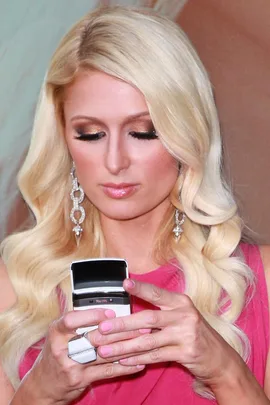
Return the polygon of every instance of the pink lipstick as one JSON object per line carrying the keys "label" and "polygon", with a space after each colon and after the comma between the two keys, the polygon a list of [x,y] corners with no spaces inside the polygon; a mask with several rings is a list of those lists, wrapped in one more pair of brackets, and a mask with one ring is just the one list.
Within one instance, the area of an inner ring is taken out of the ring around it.
{"label": "pink lipstick", "polygon": [[132,195],[138,188],[138,184],[120,183],[121,184],[107,183],[106,184],[102,184],[102,187],[105,194],[111,198],[117,199],[121,199],[126,198]]}

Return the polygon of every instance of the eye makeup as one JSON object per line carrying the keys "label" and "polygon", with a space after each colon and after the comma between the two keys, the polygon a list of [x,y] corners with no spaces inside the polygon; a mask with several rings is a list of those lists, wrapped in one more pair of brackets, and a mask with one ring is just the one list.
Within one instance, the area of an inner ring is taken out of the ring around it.
{"label": "eye makeup", "polygon": [[130,135],[134,138],[144,140],[148,140],[157,139],[158,137],[155,130],[147,132],[142,132],[130,131],[129,134]]}
{"label": "eye makeup", "polygon": [[85,133],[78,131],[76,131],[78,135],[74,137],[77,139],[84,141],[96,141],[101,139],[107,134],[103,131],[92,133]]}
{"label": "eye makeup", "polygon": [[[150,140],[157,139],[158,137],[151,121],[147,121],[143,120],[144,121],[134,123],[129,125],[129,127],[125,129],[125,133],[133,138],[140,140]],[[81,126],[75,129],[77,136],[75,136],[76,139],[84,141],[97,141],[101,139],[106,136],[106,132],[102,130],[96,126],[88,125],[84,125],[86,126]]]}

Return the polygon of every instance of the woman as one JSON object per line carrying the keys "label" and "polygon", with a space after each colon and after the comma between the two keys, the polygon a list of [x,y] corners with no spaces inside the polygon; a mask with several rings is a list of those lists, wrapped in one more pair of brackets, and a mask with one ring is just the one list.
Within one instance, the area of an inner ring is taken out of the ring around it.
{"label": "woman", "polygon": [[[210,403],[227,404],[269,404],[266,394],[270,389],[266,379],[265,392],[261,387],[266,374],[268,346],[268,315],[266,283],[258,247],[241,244],[242,226],[234,200],[221,175],[221,142],[217,115],[207,74],[186,37],[175,24],[151,12],[131,10],[120,7],[105,7],[88,14],[69,31],[53,56],[42,90],[29,151],[19,177],[20,190],[37,219],[35,227],[6,239],[3,244],[3,257],[11,283],[3,266],[1,274],[6,297],[0,302],[5,311],[1,317],[2,404],[125,404],[205,404]],[[134,298],[132,315],[117,319],[111,310],[72,311],[69,272],[70,262],[87,257],[125,257],[129,263],[130,279],[124,281],[124,287]],[[76,337],[77,327],[99,325],[82,339],[97,349],[97,359],[86,364],[77,364],[68,350],[70,340]],[[266,259],[269,251],[267,247],[262,250]]]}

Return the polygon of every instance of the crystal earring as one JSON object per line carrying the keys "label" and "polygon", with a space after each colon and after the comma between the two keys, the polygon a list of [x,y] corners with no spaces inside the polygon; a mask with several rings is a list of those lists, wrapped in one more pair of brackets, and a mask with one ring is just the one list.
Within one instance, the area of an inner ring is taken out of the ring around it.
{"label": "crystal earring", "polygon": [[186,217],[184,213],[182,211],[182,217],[183,218],[179,219],[180,213],[178,209],[175,209],[175,226],[173,230],[175,240],[178,241],[179,241],[180,238],[182,233],[183,233],[183,230],[181,226],[183,225]]}
{"label": "crystal earring", "polygon": [[[83,230],[81,226],[85,218],[85,212],[84,208],[79,205],[83,202],[84,198],[84,192],[81,186],[79,185],[78,180],[76,176],[75,170],[75,166],[74,161],[72,167],[70,174],[72,179],[72,189],[70,195],[70,197],[73,203],[73,206],[70,213],[70,217],[71,221],[75,224],[75,227],[72,229],[75,234],[75,237],[77,246],[79,246],[79,244]],[[76,213],[80,213],[78,220],[75,216]]]}

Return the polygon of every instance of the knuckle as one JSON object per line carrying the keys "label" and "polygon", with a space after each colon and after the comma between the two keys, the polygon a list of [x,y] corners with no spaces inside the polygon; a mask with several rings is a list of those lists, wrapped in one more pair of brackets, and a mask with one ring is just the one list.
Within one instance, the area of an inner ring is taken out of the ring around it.
{"label": "knuckle", "polygon": [[59,347],[58,345],[53,342],[52,342],[50,346],[51,354],[53,358],[54,359],[59,363],[61,358],[63,355],[62,351]]}
{"label": "knuckle", "polygon": [[97,329],[89,336],[88,334],[89,338],[89,339],[92,345],[97,346],[101,345],[104,341],[105,340],[103,336],[104,335],[101,335]]}
{"label": "knuckle", "polygon": [[120,342],[117,344],[117,348],[115,350],[116,353],[114,354],[118,355],[122,355],[120,354],[124,353],[124,346],[122,342]]}
{"label": "knuckle", "polygon": [[158,311],[152,310],[154,311],[149,311],[147,315],[148,315],[148,324],[151,326],[156,326],[158,323],[159,319],[158,315]]}
{"label": "knuckle", "polygon": [[125,330],[125,322],[123,318],[118,318],[116,322],[116,326],[117,330],[121,331]]}
{"label": "knuckle", "polygon": [[107,364],[104,368],[104,378],[110,378],[114,376],[114,366],[111,364]]}
{"label": "knuckle", "polygon": [[161,361],[160,356],[161,358],[159,349],[155,349],[157,350],[154,350],[149,353],[151,361],[157,362]]}
{"label": "knuckle", "polygon": [[197,358],[197,349],[195,345],[191,344],[187,346],[186,351],[186,356],[187,356],[189,360],[195,360],[193,359]]}
{"label": "knuckle", "polygon": [[156,348],[157,347],[157,343],[155,337],[152,335],[147,335],[142,338],[142,340],[141,349],[146,350],[152,350]]}
{"label": "knuckle", "polygon": [[179,299],[181,303],[182,306],[187,307],[193,307],[193,304],[191,299],[188,295],[184,294],[181,294],[179,297]]}
{"label": "knuckle", "polygon": [[162,290],[158,287],[154,285],[152,285],[152,300],[155,302],[160,301],[160,300],[162,296]]}
{"label": "knuckle", "polygon": [[73,327],[72,322],[72,315],[71,313],[67,313],[62,317],[61,321],[62,320],[64,327],[68,328],[69,329]]}
{"label": "knuckle", "polygon": [[72,368],[68,368],[66,373],[69,387],[73,389],[77,388],[80,385],[81,381],[81,376],[79,371]]}
{"label": "knuckle", "polygon": [[90,319],[90,321],[94,323],[97,322],[98,322],[104,318],[102,318],[103,312],[104,311],[98,308],[93,310],[93,309],[88,310],[88,314],[87,314]]}

